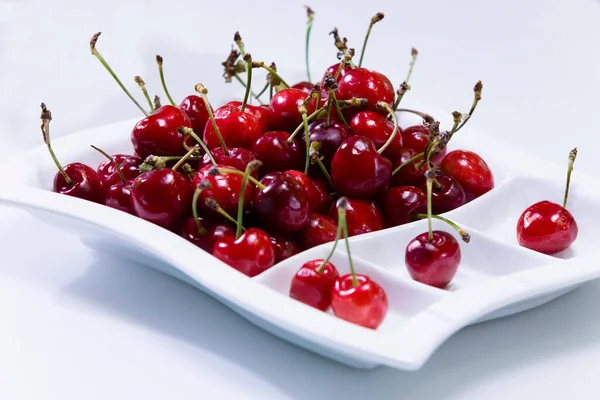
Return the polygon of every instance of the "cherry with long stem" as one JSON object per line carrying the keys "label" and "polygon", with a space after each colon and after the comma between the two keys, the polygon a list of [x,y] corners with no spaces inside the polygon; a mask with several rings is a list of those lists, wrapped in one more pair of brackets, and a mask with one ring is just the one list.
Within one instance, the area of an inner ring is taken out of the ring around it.
{"label": "cherry with long stem", "polygon": [[571,180],[571,175],[574,168],[574,163],[578,153],[578,151],[577,147],[573,149],[572,149],[569,154],[569,159],[567,171],[567,174],[565,190],[563,200],[563,208],[565,208],[566,210]]}
{"label": "cherry with long stem", "polygon": [[178,128],[179,132],[184,135],[191,136],[205,152],[208,157],[213,165],[217,164],[211,152],[203,141],[192,129],[184,126],[180,126],[182,127]]}
{"label": "cherry with long stem", "polygon": [[93,145],[90,145],[93,149],[97,151],[110,161],[114,167],[121,181],[121,183],[126,184],[127,180],[121,168],[117,162],[107,153],[103,150]]}
{"label": "cherry with long stem", "polygon": [[150,109],[150,113],[153,114],[155,110],[154,105],[151,100],[145,85],[145,83],[141,77],[139,76],[135,76],[134,79],[140,88],[144,96],[148,103]]}
{"label": "cherry with long stem", "polygon": [[205,205],[209,208],[213,210],[222,216],[228,221],[235,225],[236,226],[241,226],[241,229],[245,231],[246,229],[242,226],[237,224],[239,222],[223,209],[215,199],[211,198],[206,198],[205,201]]}
{"label": "cherry with long stem", "polygon": [[52,115],[50,111],[46,107],[45,103],[41,103],[41,121],[42,119],[41,129],[44,142],[46,145],[49,153],[60,173],[63,177],[66,183],[70,186],[74,184],[72,179],[70,177],[66,172],[62,165],[59,161],[51,145],[50,134],[50,122],[52,119]]}
{"label": "cherry with long stem", "polygon": [[362,65],[363,60],[365,52],[370,35],[372,29],[375,24],[379,22],[384,18],[384,14],[380,12],[379,12],[373,16],[370,21],[364,40],[359,61],[358,67],[360,68]]}
{"label": "cherry with long stem", "polygon": [[330,187],[334,187],[333,181],[330,174],[322,161],[324,159],[319,154],[319,150],[321,146],[321,142],[312,142],[310,145],[310,151],[309,156],[312,164],[317,164],[321,171],[325,177]]}
{"label": "cherry with long stem", "polygon": [[98,32],[94,34],[90,42],[91,54],[95,56],[109,73],[121,88],[124,92],[139,109],[147,117],[149,114],[138,102],[131,94],[124,85],[109,65],[104,58],[99,52],[96,47],[97,41],[102,32]]}
{"label": "cherry with long stem", "polygon": [[207,96],[208,92],[207,88],[201,83],[195,84],[195,91],[199,93],[203,100],[212,125],[214,129],[216,135],[223,150],[225,155],[229,155],[229,151],[227,146],[221,134],[218,126],[214,117],[213,111]]}
{"label": "cherry with long stem", "polygon": [[460,130],[468,121],[470,119],[474,112],[478,104],[482,97],[482,82],[478,81],[475,85],[473,89],[474,93],[474,99],[471,107],[468,113],[461,123],[455,130],[453,134]]}
{"label": "cherry with long stem", "polygon": [[386,150],[396,137],[398,133],[398,128],[399,128],[397,116],[393,109],[390,106],[390,105],[384,102],[377,102],[377,108],[387,111],[392,117],[394,124],[393,130],[386,142],[377,151],[380,155]]}
{"label": "cherry with long stem", "polygon": [[209,180],[203,180],[197,186],[192,198],[192,213],[197,229],[199,235],[204,236],[208,233],[207,229],[203,226],[199,217],[198,209],[197,204],[199,197],[203,190],[211,187]]}
{"label": "cherry with long stem", "polygon": [[156,61],[158,66],[161,83],[164,91],[171,105],[176,106],[176,104],[170,94],[167,87],[165,80],[163,66],[163,57],[159,55],[156,55]]}
{"label": "cherry with long stem", "polygon": [[237,222],[236,239],[240,237],[242,233],[242,224],[244,209],[244,198],[247,186],[251,173],[260,168],[262,163],[258,160],[253,160],[247,164],[243,177],[239,197],[237,218]]}
{"label": "cherry with long stem", "polygon": [[314,16],[314,12],[309,6],[305,6],[307,14],[308,21],[307,22],[307,28],[305,42],[305,63],[308,82],[312,82],[310,71],[309,55],[309,51],[310,37],[313,24]]}

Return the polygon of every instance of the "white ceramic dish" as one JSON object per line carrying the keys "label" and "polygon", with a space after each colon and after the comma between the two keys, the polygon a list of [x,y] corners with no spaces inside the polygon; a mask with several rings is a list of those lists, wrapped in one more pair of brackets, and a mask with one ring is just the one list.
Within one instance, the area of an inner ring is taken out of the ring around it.
{"label": "white ceramic dish", "polygon": [[[155,268],[193,285],[215,297],[244,317],[275,335],[321,355],[355,367],[370,368],[381,365],[407,370],[419,369],[440,344],[466,325],[508,315],[538,306],[600,275],[600,268],[594,260],[600,248],[592,243],[597,236],[600,190],[595,180],[576,170],[573,175],[569,206],[579,225],[579,237],[573,247],[556,257],[539,254],[517,246],[515,236],[515,222],[524,208],[536,201],[546,199],[561,201],[563,192],[567,149],[563,160],[550,164],[477,131],[468,125],[453,139],[450,147],[475,150],[487,161],[495,175],[496,189],[447,215],[472,234],[471,244],[462,244],[463,261],[450,290],[440,290],[417,283],[409,278],[404,265],[404,249],[409,240],[426,229],[426,220],[350,239],[357,270],[369,274],[386,288],[390,303],[388,316],[379,329],[374,331],[354,325],[290,299],[287,295],[290,279],[304,261],[326,255],[331,244],[317,247],[286,260],[255,278],[246,277],[171,232],[132,216],[97,204],[54,193],[49,190],[56,169],[43,145],[4,164],[0,169],[0,202],[23,208],[44,221],[76,233],[84,244],[99,251],[115,253]],[[110,153],[131,152],[129,134],[135,121],[126,121],[85,131],[52,141],[54,149],[63,163],[82,161],[96,166],[103,158],[88,146],[93,143]],[[348,272],[343,246],[339,246],[333,260],[342,272]],[[442,126],[449,126],[447,117],[429,107],[419,107],[442,119]],[[415,123],[403,117],[403,125]],[[20,174],[11,174],[17,167]]]}

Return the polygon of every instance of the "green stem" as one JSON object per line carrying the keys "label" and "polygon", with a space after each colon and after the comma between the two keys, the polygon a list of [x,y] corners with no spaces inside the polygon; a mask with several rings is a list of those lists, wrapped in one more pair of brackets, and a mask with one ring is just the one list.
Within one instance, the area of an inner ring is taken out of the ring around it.
{"label": "green stem", "polygon": [[192,202],[192,212],[197,228],[199,234],[203,236],[204,236],[208,233],[206,229],[202,225],[199,218],[197,206],[198,199],[200,195],[203,190],[203,188],[199,185],[197,189],[195,191],[193,195]]}
{"label": "green stem", "polygon": [[[205,152],[209,158],[212,164],[215,165],[217,164],[211,152],[203,141],[192,129],[188,127],[183,126],[178,129],[180,133],[191,136]],[[192,149],[194,148],[193,146]]]}
{"label": "green stem", "polygon": [[342,226],[346,248],[347,253],[348,257],[349,265],[352,276],[353,287],[357,287],[359,283],[357,278],[355,269],[351,254],[350,246],[348,236],[348,231],[346,215],[347,201],[346,197],[338,200],[339,204],[338,209],[338,225]]}
{"label": "green stem", "polygon": [[269,85],[270,89],[269,90],[269,100],[271,101],[272,99],[274,90],[273,85]]}
{"label": "green stem", "polygon": [[[42,131],[44,140],[47,146],[49,152],[56,166],[68,185],[71,186],[73,185],[73,182],[64,169],[56,156],[52,148],[50,138],[49,120],[44,118],[41,127]],[[44,104],[42,104],[43,114],[46,109]]]}
{"label": "green stem", "polygon": [[428,177],[426,182],[427,208],[428,230],[428,237],[429,243],[433,241],[432,215],[432,178]]}
{"label": "green stem", "polygon": [[314,13],[310,7],[306,7],[307,11],[308,19],[308,24],[305,41],[305,63],[308,82],[312,82],[310,71],[309,54],[309,48],[310,38],[313,22],[314,17]]}
{"label": "green stem", "polygon": [[193,153],[198,151],[198,147],[194,146],[183,156],[182,156],[172,168],[173,171],[176,171],[180,166],[184,164],[187,160]]}
{"label": "green stem", "polygon": [[393,130],[389,137],[382,147],[376,151],[380,154],[382,154],[389,146],[395,138],[398,132],[398,121],[396,113],[393,110],[388,104],[382,103],[385,105],[381,106],[392,116],[394,124]]}
{"label": "green stem", "polygon": [[474,99],[471,107],[469,112],[466,117],[463,121],[454,132],[458,131],[466,124],[473,114],[476,108],[478,103],[481,99],[482,83],[481,81],[478,81],[474,87]]}
{"label": "green stem", "polygon": [[158,65],[160,78],[163,89],[171,105],[176,106],[176,104],[168,91],[164,76],[163,66],[163,59],[160,55],[156,55],[156,60]]}
{"label": "green stem", "polygon": [[250,94],[251,90],[252,74],[253,67],[252,69],[252,59],[249,53],[244,56],[244,61],[246,62],[247,66],[247,80],[245,93],[242,104],[241,108],[241,112],[244,112],[249,99]]}
{"label": "green stem", "polygon": [[[253,98],[254,98],[262,105],[264,104],[260,99],[259,97],[262,92],[258,95],[256,95],[250,88],[250,99]],[[234,76],[239,83],[246,89],[247,89],[247,84],[237,74],[234,74]]]}
{"label": "green stem", "polygon": [[343,115],[339,106],[339,104],[336,97],[335,92],[333,89],[329,89],[330,93],[329,97],[333,100],[331,100],[336,110],[338,116],[340,120],[346,127],[346,128],[350,129],[350,128]]}
{"label": "green stem", "polygon": [[310,137],[308,125],[308,120],[306,110],[306,108],[304,108],[302,114],[302,115],[305,137],[306,152],[305,163],[304,174],[308,174],[308,172],[310,164]]}
{"label": "green stem", "polygon": [[252,168],[250,164],[248,164],[244,173],[242,181],[238,204],[237,222],[236,235],[236,239],[240,237],[242,233],[242,224],[244,208],[244,203],[245,193],[249,178]]}
{"label": "green stem", "polygon": [[[428,214],[417,213],[415,216],[417,218],[431,218],[440,220],[448,224],[455,230],[458,232],[464,242],[465,241],[467,244],[470,240],[470,235],[456,224],[452,221],[442,216],[436,215],[432,215],[428,216]],[[432,241],[432,237],[428,240]]]}
{"label": "green stem", "polygon": [[89,145],[101,154],[112,163],[116,170],[119,177],[124,185],[126,182],[126,178],[123,173],[122,170],[119,165],[114,159],[114,158],[107,154],[106,152],[99,148],[93,145]]}
{"label": "green stem", "polygon": [[[304,127],[304,120],[293,132],[287,140],[288,143],[292,143],[293,140],[297,135]],[[325,108],[321,107],[307,117],[307,121],[309,122],[316,118],[320,112]]]}
{"label": "green stem", "polygon": [[[205,198],[205,204],[210,208],[221,215],[228,221],[235,225],[237,227],[239,226],[238,221],[229,215],[215,200],[211,198],[207,198],[206,200]],[[241,229],[245,231],[246,230],[242,225]]]}
{"label": "green stem", "polygon": [[574,163],[578,152],[577,148],[575,148],[569,152],[569,160],[567,172],[567,177],[565,191],[563,201],[563,208],[566,208],[567,204],[568,197],[572,172],[574,167]]}
{"label": "green stem", "polygon": [[[235,169],[225,168],[218,168],[219,173],[228,173],[235,174],[243,176],[246,173]],[[260,190],[262,190],[266,187],[255,178],[250,175],[249,174],[248,180],[252,183],[257,186]]]}
{"label": "green stem", "polygon": [[207,89],[201,84],[197,84],[195,89],[200,95],[204,101],[205,107],[214,130],[217,137],[223,150],[225,155],[229,155],[229,151],[218,127],[207,95]]}
{"label": "green stem", "polygon": [[262,96],[270,86],[271,85],[267,82],[261,91],[256,95],[254,95],[254,96],[259,103],[262,104],[263,104],[261,100],[260,101],[260,96]]}
{"label": "green stem", "polygon": [[267,66],[263,63],[259,63],[259,66],[267,71],[274,77],[282,83],[286,88],[290,88],[290,85],[272,68],[268,66]]}
{"label": "green stem", "polygon": [[403,168],[412,162],[414,162],[419,158],[424,156],[424,153],[422,152],[417,154],[406,161],[399,166],[392,172],[392,176],[394,176],[396,174]]}
{"label": "green stem", "polygon": [[154,106],[145,86],[145,84],[141,77],[137,76],[134,79],[135,81],[139,86],[148,104],[150,109],[150,113],[153,114],[155,110]]}
{"label": "green stem", "polygon": [[342,226],[339,222],[338,224],[336,234],[334,241],[333,247],[328,255],[323,261],[316,271],[318,274],[322,273],[327,263],[329,262],[333,255],[337,246],[343,230]]}
{"label": "green stem", "polygon": [[331,187],[334,187],[334,185],[331,177],[325,166],[322,161],[321,158],[317,157],[315,161],[321,170],[325,177]]}

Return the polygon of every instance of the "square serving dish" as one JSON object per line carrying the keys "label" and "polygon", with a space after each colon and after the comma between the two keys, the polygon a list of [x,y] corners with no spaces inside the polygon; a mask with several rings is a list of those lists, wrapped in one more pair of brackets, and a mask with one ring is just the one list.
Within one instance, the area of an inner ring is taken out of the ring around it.
{"label": "square serving dish", "polygon": [[[512,314],[538,306],[600,276],[596,258],[600,248],[591,242],[597,235],[600,189],[595,179],[576,170],[573,175],[568,207],[579,224],[579,237],[571,248],[555,256],[548,256],[519,247],[515,237],[516,222],[522,211],[534,202],[545,199],[557,201],[562,200],[567,148],[564,163],[548,163],[474,129],[469,124],[450,142],[449,149],[462,148],[477,151],[494,172],[496,187],[481,197],[445,215],[463,227],[472,236],[469,244],[461,243],[463,258],[457,275],[449,288],[441,290],[415,282],[409,277],[404,264],[404,249],[409,240],[428,228],[425,220],[350,238],[357,271],[368,274],[384,287],[389,297],[389,311],[384,323],[375,331],[349,323],[289,298],[288,294],[290,279],[305,261],[326,256],[332,245],[327,244],[305,251],[282,262],[254,278],[243,275],[170,231],[125,213],[100,205],[49,191],[56,169],[43,145],[5,163],[0,169],[0,202],[22,208],[45,222],[76,233],[86,246],[99,251],[117,254],[155,268],[207,292],[250,321],[275,335],[306,349],[354,367],[367,368],[383,365],[405,370],[417,370],[424,364],[440,344],[467,325]],[[62,163],[81,161],[96,167],[103,157],[89,147],[92,143],[110,153],[131,152],[130,133],[136,119],[79,132],[53,141],[54,149]],[[348,272],[344,246],[338,246],[333,261],[342,273]],[[426,111],[440,119],[443,127],[452,123],[440,111],[414,103],[409,105]],[[407,126],[421,121],[402,117],[401,125]],[[15,166],[19,166],[19,176],[11,174]],[[434,222],[434,227],[447,228]]]}

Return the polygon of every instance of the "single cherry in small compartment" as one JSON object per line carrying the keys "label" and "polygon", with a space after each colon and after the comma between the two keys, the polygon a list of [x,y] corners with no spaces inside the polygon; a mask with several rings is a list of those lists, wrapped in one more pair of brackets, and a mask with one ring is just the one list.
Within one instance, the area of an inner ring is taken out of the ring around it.
{"label": "single cherry in small compartment", "polygon": [[570,181],[574,163],[577,155],[577,148],[574,148],[569,154],[569,159],[567,175],[567,181],[562,205],[556,203],[548,200],[541,201],[534,204],[525,209],[517,221],[516,231],[518,243],[524,247],[544,254],[551,255],[558,253],[569,248],[574,243],[578,236],[578,226],[574,217],[566,207],[569,193]]}

